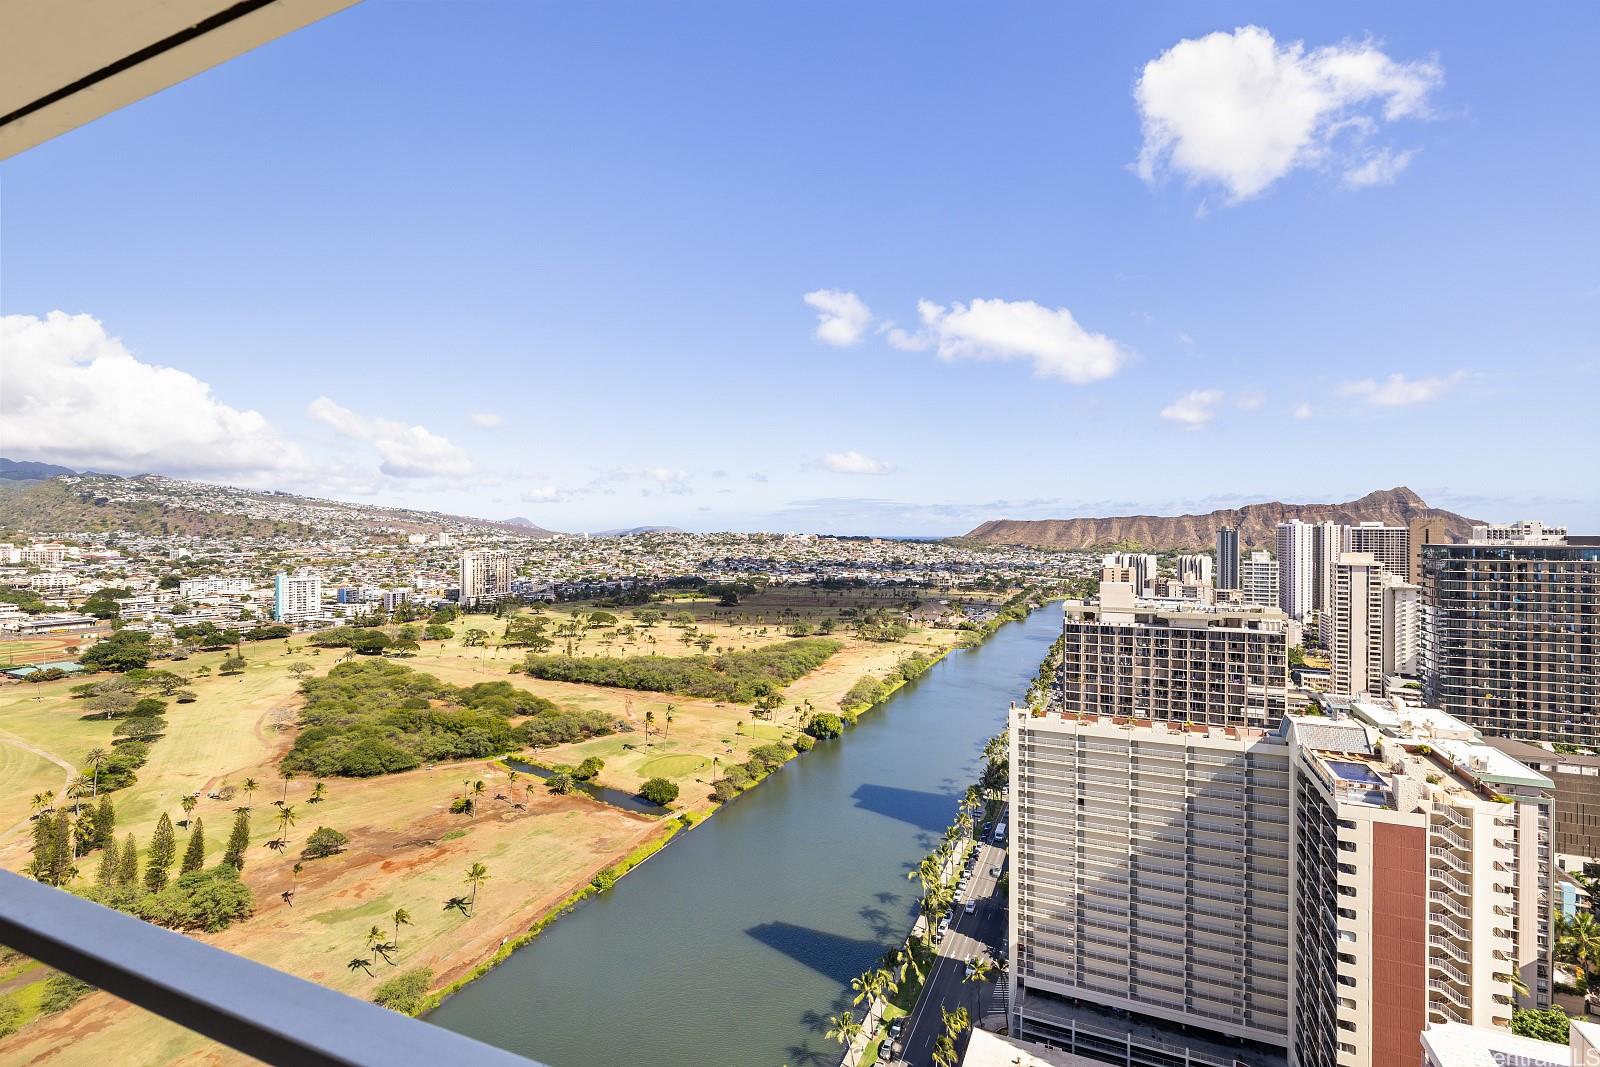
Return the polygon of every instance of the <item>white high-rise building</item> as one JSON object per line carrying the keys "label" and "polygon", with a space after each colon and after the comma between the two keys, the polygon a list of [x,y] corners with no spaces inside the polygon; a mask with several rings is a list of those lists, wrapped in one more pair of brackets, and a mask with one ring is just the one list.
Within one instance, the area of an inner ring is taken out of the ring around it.
{"label": "white high-rise building", "polygon": [[1384,589],[1385,569],[1371,553],[1341,553],[1336,562],[1331,620],[1331,639],[1328,650],[1331,663],[1331,693],[1348,696],[1382,696],[1384,683]]}
{"label": "white high-rise building", "polygon": [[1422,641],[1422,596],[1420,586],[1387,574],[1384,589],[1384,670],[1387,675],[1415,678],[1420,672]]}
{"label": "white high-rise building", "polygon": [[244,595],[251,592],[252,584],[249,579],[230,577],[197,578],[180,580],[178,590],[180,598],[186,600],[202,597],[222,595]]}
{"label": "white high-rise building", "polygon": [[459,591],[458,602],[465,610],[496,603],[510,595],[512,570],[510,554],[504,552],[484,550],[468,550],[461,554],[459,562]]}
{"label": "white high-rise building", "polygon": [[1320,614],[1330,609],[1333,598],[1334,568],[1339,555],[1344,549],[1345,527],[1333,522],[1320,522],[1312,524],[1312,565],[1313,569],[1312,610]]}
{"label": "white high-rise building", "polygon": [[1513,1004],[1512,973],[1528,986],[1532,1006],[1549,1004],[1550,780],[1486,744],[1472,728],[1433,709],[1333,700],[1331,716],[1288,717],[1274,730],[1018,709],[1010,717],[1012,860],[1010,889],[1011,1033],[1093,1059],[1117,1064],[1274,1064],[1296,1067],[1386,1067],[1416,1063],[1422,1031],[1447,1022],[1508,1028]]}
{"label": "white high-rise building", "polygon": [[1373,554],[1390,574],[1407,581],[1414,580],[1411,574],[1410,531],[1406,526],[1390,527],[1374,520],[1345,528],[1344,551]]}
{"label": "white high-rise building", "polygon": [[1279,573],[1279,605],[1292,619],[1303,620],[1313,611],[1315,567],[1313,525],[1297,519],[1276,525],[1276,544]]}
{"label": "white high-rise building", "polygon": [[1268,552],[1256,550],[1238,562],[1238,573],[1240,598],[1243,603],[1272,607],[1278,607],[1280,603],[1279,565]]}
{"label": "white high-rise building", "polygon": [[1213,584],[1213,561],[1209,555],[1201,554],[1178,555],[1175,564],[1175,575],[1181,582],[1199,584]]}
{"label": "white high-rise building", "polygon": [[273,616],[278,622],[293,622],[319,615],[322,611],[322,579],[320,575],[309,571],[302,571],[295,574],[278,573],[274,581]]}
{"label": "white high-rise building", "polygon": [[1421,614],[1420,589],[1393,574],[1370,553],[1342,553],[1336,563],[1334,601],[1324,618],[1323,636],[1331,659],[1331,693],[1347,696],[1387,695],[1388,676],[1414,676],[1418,671],[1421,646]]}

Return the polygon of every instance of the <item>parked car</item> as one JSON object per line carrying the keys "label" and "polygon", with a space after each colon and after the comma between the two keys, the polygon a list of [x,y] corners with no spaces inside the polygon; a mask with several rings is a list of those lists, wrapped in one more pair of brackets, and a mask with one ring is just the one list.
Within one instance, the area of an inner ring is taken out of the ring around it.
{"label": "parked car", "polygon": [[891,1023],[888,1031],[888,1035],[891,1040],[898,1040],[903,1030],[904,1018],[897,1018]]}
{"label": "parked car", "polygon": [[967,914],[971,914],[975,912],[976,908],[976,900],[968,900],[964,909]]}
{"label": "parked car", "polygon": [[997,878],[1001,876],[1002,871],[1001,867],[997,865],[990,868],[990,875]]}

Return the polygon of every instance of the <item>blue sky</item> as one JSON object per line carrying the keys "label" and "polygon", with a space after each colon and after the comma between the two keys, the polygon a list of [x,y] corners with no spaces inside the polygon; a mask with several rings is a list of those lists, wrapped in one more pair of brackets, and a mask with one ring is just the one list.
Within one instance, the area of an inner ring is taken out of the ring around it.
{"label": "blue sky", "polygon": [[1508,13],[1488,6],[1191,4],[1139,5],[395,3],[372,0],[8,161],[0,168],[5,454],[128,473],[142,470],[590,529],[636,524],[915,534],[958,533],[987,518],[1203,510],[1253,500],[1338,500],[1405,483],[1435,503],[1489,519],[1532,517],[1600,530],[1594,413],[1600,392],[1599,139],[1593,134],[1600,7],[1568,4]]}

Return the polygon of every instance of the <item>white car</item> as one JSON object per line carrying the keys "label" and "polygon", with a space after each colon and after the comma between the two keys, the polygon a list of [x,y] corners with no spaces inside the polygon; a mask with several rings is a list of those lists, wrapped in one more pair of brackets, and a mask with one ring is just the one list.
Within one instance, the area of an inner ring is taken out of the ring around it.
{"label": "white car", "polygon": [[970,900],[965,904],[964,910],[968,914],[973,914],[976,909],[976,901]]}

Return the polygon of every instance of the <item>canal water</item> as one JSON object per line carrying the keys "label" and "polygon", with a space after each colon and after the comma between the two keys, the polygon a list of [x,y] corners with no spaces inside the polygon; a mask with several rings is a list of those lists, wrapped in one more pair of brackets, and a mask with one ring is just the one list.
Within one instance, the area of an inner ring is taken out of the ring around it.
{"label": "canal water", "polygon": [[838,1063],[839,1047],[824,1037],[824,1018],[848,1003],[848,982],[906,936],[914,918],[917,893],[905,873],[936,844],[980,767],[982,743],[1002,728],[1008,702],[1021,699],[1061,624],[1061,608],[1053,604],[1001,629],[979,648],[952,653],[835,742],[824,742],[672,843],[608,892],[587,902],[430,1014],[429,1021],[558,1067],[647,1064],[651,1067],[779,1067]]}

